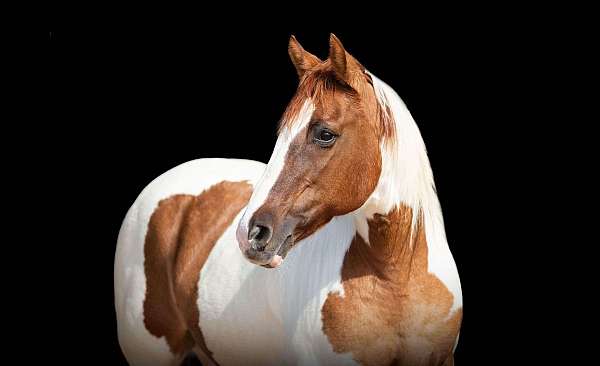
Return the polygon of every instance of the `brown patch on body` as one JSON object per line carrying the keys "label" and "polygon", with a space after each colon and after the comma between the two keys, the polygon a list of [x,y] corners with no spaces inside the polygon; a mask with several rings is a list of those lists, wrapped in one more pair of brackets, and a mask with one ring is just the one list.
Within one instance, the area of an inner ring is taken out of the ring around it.
{"label": "brown patch on body", "polygon": [[211,352],[207,349],[199,324],[199,314],[197,306],[198,290],[197,286],[201,270],[215,244],[242,208],[246,206],[252,193],[252,186],[245,182],[232,182],[224,181],[212,186],[197,196],[181,194],[172,196],[160,201],[149,222],[144,246],[146,285],[146,295],[144,303],[144,323],[149,332],[157,337],[165,337],[173,354],[184,354],[197,345],[212,359]]}
{"label": "brown patch on body", "polygon": [[427,244],[423,226],[421,222],[413,233],[413,243],[409,242],[411,227],[412,210],[404,205],[386,215],[376,214],[369,222],[369,245],[357,233],[344,259],[342,270],[342,281],[345,297],[333,293],[329,295],[322,309],[323,330],[337,353],[352,353],[354,359],[364,365],[453,365],[452,349],[459,331],[462,318],[462,308],[449,315],[453,300],[453,296],[443,283],[433,274],[428,273]]}

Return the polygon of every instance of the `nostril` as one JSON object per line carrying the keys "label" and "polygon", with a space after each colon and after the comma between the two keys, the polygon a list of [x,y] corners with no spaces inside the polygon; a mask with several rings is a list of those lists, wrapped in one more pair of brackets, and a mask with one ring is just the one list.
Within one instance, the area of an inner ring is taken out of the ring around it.
{"label": "nostril", "polygon": [[251,242],[253,247],[258,250],[263,250],[269,238],[270,234],[270,230],[268,227],[260,225],[254,225],[248,236],[249,241]]}
{"label": "nostril", "polygon": [[250,232],[248,236],[248,240],[252,240],[256,238],[260,233],[261,229],[260,226],[254,226],[252,230]]}
{"label": "nostril", "polygon": [[269,238],[268,237],[270,231],[267,227],[259,225],[256,225],[251,232],[249,238],[250,240],[261,241],[259,242],[265,241]]}

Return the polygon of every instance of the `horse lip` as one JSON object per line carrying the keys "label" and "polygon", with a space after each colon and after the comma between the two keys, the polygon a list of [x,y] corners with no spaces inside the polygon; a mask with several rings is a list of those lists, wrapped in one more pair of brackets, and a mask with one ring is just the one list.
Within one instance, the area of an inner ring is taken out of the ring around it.
{"label": "horse lip", "polygon": [[[280,255],[283,260],[284,259],[291,248],[293,244],[293,237],[294,236],[290,235],[286,237],[286,238],[278,247],[274,252],[273,250],[273,254],[271,258],[276,255]],[[266,264],[261,265],[262,267],[270,269],[274,268],[275,267],[271,267],[268,263]]]}
{"label": "horse lip", "polygon": [[290,243],[292,242],[292,235],[290,234],[281,242],[277,246],[271,253],[273,253],[273,255],[280,255],[282,259],[286,257],[285,256],[290,247]]}
{"label": "horse lip", "polygon": [[285,257],[293,245],[294,242],[292,234],[289,234],[280,246],[276,252],[276,254],[281,256],[282,258],[286,258]]}
{"label": "horse lip", "polygon": [[292,235],[290,234],[277,246],[275,250],[272,251],[273,255],[279,255],[283,257],[281,258],[285,258],[285,256],[290,248],[290,244],[293,242],[292,239]]}

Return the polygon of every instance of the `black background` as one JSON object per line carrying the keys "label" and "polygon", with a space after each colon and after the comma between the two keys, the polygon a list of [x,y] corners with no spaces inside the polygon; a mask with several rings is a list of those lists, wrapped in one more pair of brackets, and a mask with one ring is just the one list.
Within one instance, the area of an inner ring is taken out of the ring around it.
{"label": "black background", "polygon": [[33,150],[37,177],[43,177],[42,189],[35,181],[22,183],[37,197],[43,197],[43,210],[35,210],[39,223],[27,233],[41,243],[31,264],[44,274],[41,287],[33,282],[22,292],[37,288],[24,334],[42,327],[37,347],[43,355],[73,364],[86,360],[114,365],[126,364],[118,346],[113,298],[113,265],[115,245],[122,218],[141,190],[155,177],[182,162],[203,157],[247,158],[267,162],[274,145],[276,124],[297,86],[297,77],[287,55],[288,37],[293,33],[305,48],[323,59],[327,57],[329,31],[334,31],[348,50],[370,71],[393,87],[406,103],[419,126],[427,146],[444,215],[448,240],[461,276],[464,301],[464,319],[456,356],[457,364],[481,364],[481,360],[512,361],[517,352],[521,362],[529,357],[519,351],[534,325],[530,315],[536,311],[524,299],[536,296],[535,276],[524,278],[519,270],[529,266],[522,257],[506,250],[508,245],[524,245],[526,238],[506,228],[525,225],[513,214],[510,203],[516,196],[533,192],[533,184],[523,177],[533,169],[528,160],[536,155],[535,145],[523,144],[538,127],[535,108],[534,88],[544,87],[545,65],[540,54],[549,37],[543,29],[532,30],[465,20],[433,27],[428,23],[408,28],[310,30],[295,29],[258,31],[252,27],[185,30],[111,30],[51,33],[47,37],[43,66],[42,111],[56,123],[42,124],[25,144]]}

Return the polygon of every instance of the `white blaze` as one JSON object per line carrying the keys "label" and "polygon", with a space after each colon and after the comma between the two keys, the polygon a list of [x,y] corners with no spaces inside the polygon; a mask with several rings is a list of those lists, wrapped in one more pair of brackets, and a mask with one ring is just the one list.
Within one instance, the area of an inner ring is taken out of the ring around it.
{"label": "white blaze", "polygon": [[291,128],[285,128],[281,131],[266,169],[262,177],[256,186],[240,223],[244,227],[246,232],[248,232],[248,224],[255,211],[264,204],[273,186],[284,168],[286,156],[290,145],[300,131],[309,123],[315,108],[311,100],[307,99],[300,110],[295,120],[288,124]]}

